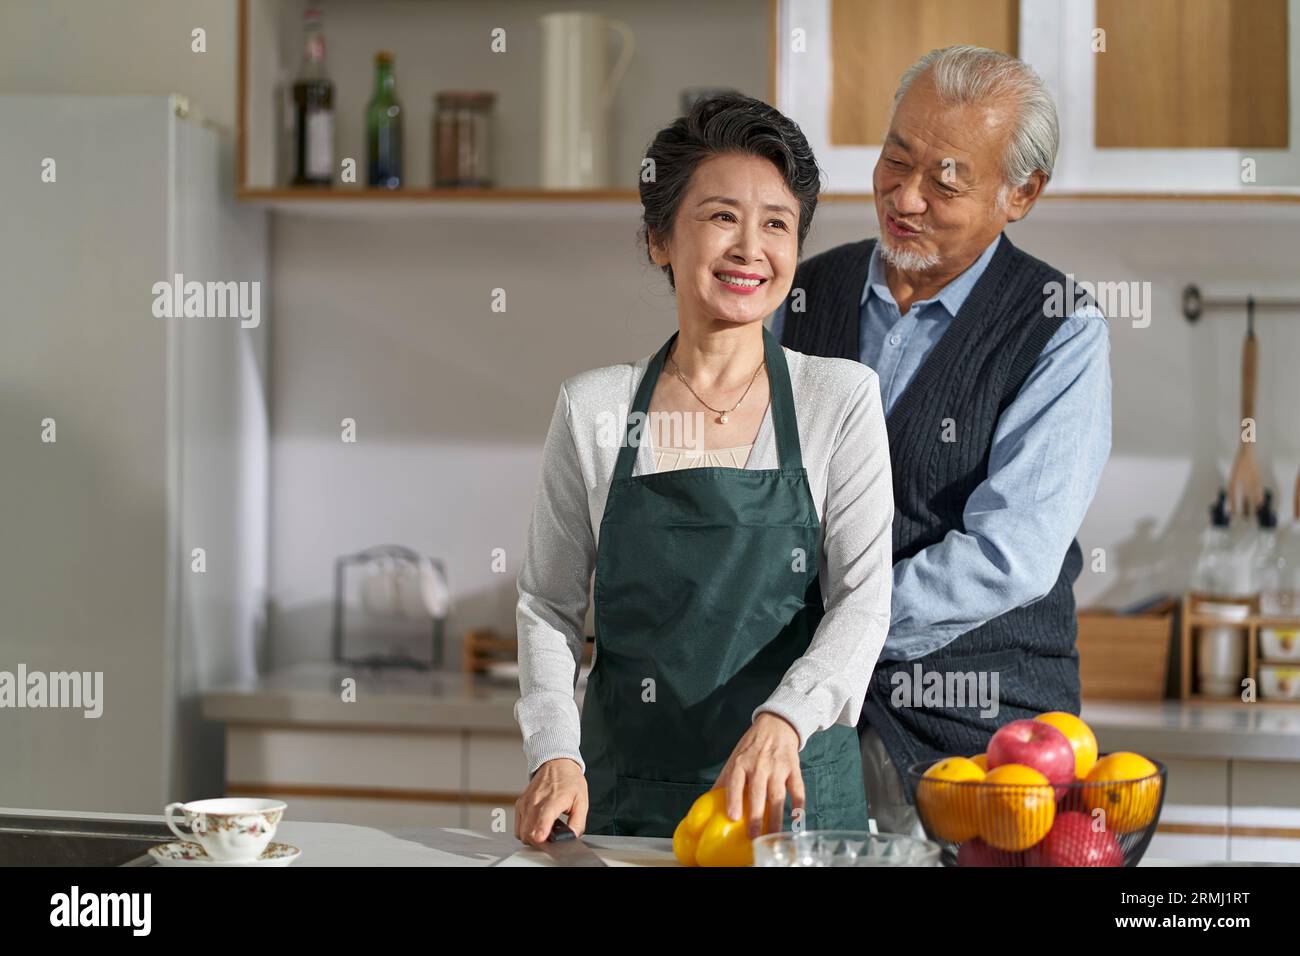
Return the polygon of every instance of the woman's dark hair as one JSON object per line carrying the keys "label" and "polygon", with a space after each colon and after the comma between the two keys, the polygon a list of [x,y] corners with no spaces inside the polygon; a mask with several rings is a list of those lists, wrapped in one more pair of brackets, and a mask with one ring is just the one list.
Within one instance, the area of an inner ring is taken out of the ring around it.
{"label": "woman's dark hair", "polygon": [[[651,177],[641,176],[640,193],[644,217],[638,234],[649,258],[651,233],[660,246],[670,240],[677,211],[697,167],[705,160],[722,154],[739,153],[767,159],[775,165],[799,204],[798,247],[799,254],[813,218],[821,185],[820,174],[813,152],[796,123],[765,102],[733,91],[697,101],[689,112],[656,134],[645,155],[653,164]],[[671,286],[676,289],[671,266],[662,266]]]}

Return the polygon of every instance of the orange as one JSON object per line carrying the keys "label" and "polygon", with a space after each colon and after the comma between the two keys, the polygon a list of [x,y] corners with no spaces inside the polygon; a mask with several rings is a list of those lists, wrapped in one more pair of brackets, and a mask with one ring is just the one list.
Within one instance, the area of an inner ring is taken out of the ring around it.
{"label": "orange", "polygon": [[1083,800],[1090,810],[1103,809],[1105,828],[1114,834],[1135,832],[1153,823],[1159,804],[1162,782],[1157,768],[1150,760],[1136,753],[1120,751],[1102,757],[1087,776],[1087,783],[1105,785],[1083,787]]}
{"label": "orange", "polygon": [[1098,755],[1098,745],[1095,735],[1089,726],[1076,715],[1060,711],[1041,714],[1034,719],[1050,724],[1062,732],[1070,742],[1075,755],[1075,776],[1077,780],[1085,780],[1097,761]]}
{"label": "orange", "polygon": [[955,755],[939,761],[926,770],[917,788],[917,803],[923,819],[933,836],[946,841],[960,843],[975,837],[978,833],[976,807],[978,787],[974,783],[984,779],[985,773],[973,760]]}
{"label": "orange", "polygon": [[987,753],[981,753],[968,758],[974,763],[984,772],[988,773],[988,758]]}
{"label": "orange", "polygon": [[1008,851],[1022,851],[1041,841],[1051,829],[1055,818],[1055,792],[1045,776],[1035,769],[1019,764],[1003,764],[988,772],[979,791],[978,805],[979,835],[989,846]]}

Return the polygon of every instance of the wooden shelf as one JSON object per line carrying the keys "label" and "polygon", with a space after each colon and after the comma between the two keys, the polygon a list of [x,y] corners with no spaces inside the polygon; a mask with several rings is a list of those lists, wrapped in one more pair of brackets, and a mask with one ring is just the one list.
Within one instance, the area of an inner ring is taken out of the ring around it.
{"label": "wooden shelf", "polygon": [[236,190],[238,200],[261,203],[296,203],[307,204],[343,201],[356,203],[453,202],[639,202],[639,193],[633,189],[569,190],[531,188],[477,188],[473,189],[433,188],[414,188],[393,190],[374,188],[346,188],[282,187],[272,188],[244,187]]}
{"label": "wooden shelf", "polygon": [[[1183,596],[1179,641],[1180,660],[1179,687],[1181,700],[1201,703],[1240,707],[1274,706],[1300,708],[1300,700],[1258,697],[1253,701],[1245,702],[1234,696],[1226,697],[1207,696],[1196,691],[1197,679],[1193,665],[1196,652],[1194,632],[1202,628],[1224,627],[1241,631],[1245,638],[1245,671],[1242,677],[1253,680],[1258,694],[1260,687],[1260,667],[1269,664],[1290,667],[1300,667],[1300,660],[1282,661],[1263,659],[1260,655],[1260,630],[1265,627],[1300,628],[1300,618],[1261,615],[1258,611],[1258,603],[1253,599],[1223,598],[1191,592]],[[1238,619],[1197,612],[1204,603],[1241,606],[1247,613]]]}
{"label": "wooden shelf", "polygon": [[[441,188],[416,188],[393,190],[352,187],[314,188],[268,187],[240,187],[236,193],[238,200],[261,203],[303,203],[343,201],[358,202],[585,202],[639,202],[639,192],[633,188],[615,188],[596,190],[565,190],[524,187],[469,189]],[[1048,205],[1059,202],[1224,202],[1300,204],[1300,190],[1294,192],[1242,193],[1128,193],[1048,192],[1040,201]],[[818,199],[824,203],[870,203],[874,199],[871,193],[824,193]]]}

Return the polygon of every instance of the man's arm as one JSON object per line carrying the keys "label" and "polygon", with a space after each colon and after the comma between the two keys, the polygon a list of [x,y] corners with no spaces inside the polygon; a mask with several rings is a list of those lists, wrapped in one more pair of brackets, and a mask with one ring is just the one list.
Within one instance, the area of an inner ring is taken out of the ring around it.
{"label": "man's arm", "polygon": [[1056,581],[1066,552],[1090,504],[1111,446],[1111,409],[1108,329],[1102,313],[1091,305],[1068,318],[1050,340],[1018,394],[999,419],[991,448],[987,478],[971,493],[963,513],[965,532],[951,531],[941,541],[894,565],[891,628],[881,660],[909,660],[924,656],[992,618],[1042,598]]}

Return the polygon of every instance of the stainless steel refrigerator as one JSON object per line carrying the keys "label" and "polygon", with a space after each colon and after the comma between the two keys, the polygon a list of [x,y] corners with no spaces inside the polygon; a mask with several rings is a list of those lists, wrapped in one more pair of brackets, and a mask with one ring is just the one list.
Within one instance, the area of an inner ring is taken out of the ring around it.
{"label": "stainless steel refrigerator", "polygon": [[[252,673],[262,627],[267,568],[268,366],[267,215],[233,200],[233,145],[229,133],[185,117],[184,101],[173,96],[0,95],[0,482],[0,683],[8,673],[9,699],[0,701],[0,806],[158,813],[167,801],[221,794],[223,731],[199,720],[198,693]],[[56,696],[14,696],[19,669],[28,675],[87,674],[82,703],[102,673],[99,717]],[[187,285],[201,293],[167,305],[161,289]],[[258,320],[220,315],[241,295]]]}

